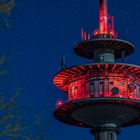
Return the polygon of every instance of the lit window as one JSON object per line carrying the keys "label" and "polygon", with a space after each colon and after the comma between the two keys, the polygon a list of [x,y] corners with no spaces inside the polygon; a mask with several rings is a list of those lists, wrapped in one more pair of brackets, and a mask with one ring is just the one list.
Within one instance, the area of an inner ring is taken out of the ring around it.
{"label": "lit window", "polygon": [[124,84],[122,82],[118,82],[118,85],[121,86]]}

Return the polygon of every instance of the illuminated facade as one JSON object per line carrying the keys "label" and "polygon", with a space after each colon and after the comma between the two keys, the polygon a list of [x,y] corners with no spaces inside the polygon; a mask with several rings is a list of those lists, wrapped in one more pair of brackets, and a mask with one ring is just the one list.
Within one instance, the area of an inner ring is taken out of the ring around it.
{"label": "illuminated facade", "polygon": [[89,128],[91,129],[91,133],[95,136],[95,140],[116,140],[119,133],[121,127],[126,127],[138,124],[140,123],[140,66],[124,63],[118,63],[114,61],[119,58],[123,59],[124,57],[128,56],[134,52],[134,45],[131,43],[121,39],[117,39],[117,34],[114,29],[114,17],[108,15],[107,4],[107,0],[100,0],[100,8],[99,29],[95,31],[93,35],[88,34],[82,29],[81,35],[83,40],[76,45],[74,49],[76,54],[82,57],[89,59],[95,59],[95,63],[86,64],[63,69],[62,71],[56,74],[53,81],[56,86],[65,92],[68,96],[67,102],[63,103],[59,103],[54,115],[58,120],[64,123],[76,126]]}

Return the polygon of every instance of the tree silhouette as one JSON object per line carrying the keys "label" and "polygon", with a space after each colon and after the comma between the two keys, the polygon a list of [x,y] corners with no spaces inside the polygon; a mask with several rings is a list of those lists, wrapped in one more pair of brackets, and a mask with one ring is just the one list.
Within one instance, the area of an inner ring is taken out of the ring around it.
{"label": "tree silhouette", "polygon": [[15,5],[15,0],[5,0],[7,1],[3,0],[0,0],[0,31],[4,31],[8,29],[9,29],[10,25],[10,15],[13,10],[13,9]]}
{"label": "tree silhouette", "polygon": [[[10,86],[9,82],[10,70],[7,66],[11,57],[11,53],[8,57],[6,54],[2,54],[0,50],[0,138],[4,139],[4,138],[12,140],[46,140],[45,138],[47,121],[46,116],[47,116],[45,112],[44,111],[44,115],[35,113],[33,115],[30,107],[26,107],[20,102],[19,97],[20,97],[22,93],[23,95],[22,88],[13,86],[14,82]],[[8,29],[9,29],[9,16],[15,4],[15,0],[8,0],[5,2],[4,0],[0,0],[0,31],[4,31]],[[9,94],[9,90],[12,86],[12,91],[11,89]],[[13,53],[15,50],[13,49],[12,55],[14,55]]]}
{"label": "tree silhouette", "polygon": [[[7,87],[7,85],[10,85],[8,79],[10,78],[5,78],[11,75],[10,74],[10,70],[4,67],[6,66],[5,63],[6,63],[10,60],[5,55],[1,55],[0,58],[0,137],[5,138],[20,140],[45,140],[46,126],[48,122],[46,113],[40,115],[35,113],[33,115],[30,107],[26,107],[20,102],[19,97],[23,94],[22,92],[22,88],[18,87],[14,90],[12,95],[9,96],[9,93],[6,93],[6,89],[11,87]],[[3,82],[3,79],[6,79],[5,82]],[[2,91],[3,88],[5,92]],[[4,87],[6,84],[6,87]]]}

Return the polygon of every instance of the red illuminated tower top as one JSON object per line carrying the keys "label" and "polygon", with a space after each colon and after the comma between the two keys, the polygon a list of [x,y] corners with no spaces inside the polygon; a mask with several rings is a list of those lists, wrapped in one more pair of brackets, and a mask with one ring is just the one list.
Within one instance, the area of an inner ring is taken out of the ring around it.
{"label": "red illuminated tower top", "polygon": [[100,3],[100,23],[99,21],[100,24],[99,29],[99,33],[102,34],[108,34],[108,16],[107,5],[107,1],[105,0],[101,0]]}
{"label": "red illuminated tower top", "polygon": [[90,59],[95,59],[96,62],[115,62],[115,59],[122,58],[123,58],[133,53],[134,49],[134,45],[131,43],[127,41],[119,39],[117,39],[118,36],[114,28],[114,17],[109,15],[108,16],[108,11],[107,0],[100,0],[99,3],[100,10],[99,11],[99,29],[96,29],[93,34],[86,33],[82,28],[82,32],[81,30],[82,41],[77,44],[76,45],[74,49],[76,54],[82,57]]}
{"label": "red illuminated tower top", "polygon": [[108,13],[108,11],[107,0],[100,0],[100,9],[99,24],[99,30],[97,30],[94,32],[94,36],[99,36],[112,37],[116,37],[114,27],[114,18],[113,16],[109,16]]}
{"label": "red illuminated tower top", "polygon": [[[108,15],[108,7],[107,0],[100,0],[100,4],[99,17],[99,29],[96,29],[94,32],[93,36],[96,38],[103,38],[101,37],[107,38],[105,37],[113,38],[117,37],[117,33],[115,32],[114,25],[114,16],[112,16]],[[90,40],[92,38],[90,34],[83,31],[83,28],[81,33],[82,35],[82,39],[85,40]]]}

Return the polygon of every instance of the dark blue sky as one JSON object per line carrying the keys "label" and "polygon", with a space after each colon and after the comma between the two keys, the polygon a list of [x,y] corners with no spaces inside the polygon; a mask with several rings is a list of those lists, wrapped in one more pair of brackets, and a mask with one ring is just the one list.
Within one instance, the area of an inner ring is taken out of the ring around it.
{"label": "dark blue sky", "polygon": [[[48,140],[69,140],[73,139],[88,140],[92,140],[93,138],[89,133],[89,129],[83,129],[65,125],[55,120],[53,116],[53,113],[57,99],[67,100],[65,94],[54,86],[52,82],[53,77],[60,69],[60,61],[62,54],[65,54],[66,60],[68,66],[89,62],[89,60],[83,59],[75,55],[73,51],[73,47],[75,43],[81,40],[80,33],[82,26],[86,31],[91,32],[98,27],[98,4],[99,0],[29,0],[16,0],[16,4],[14,10],[9,16],[10,28],[4,32],[0,32],[0,40],[1,44],[0,46],[2,50],[11,55],[13,52],[12,63],[10,64],[10,68],[13,74],[12,77],[16,82],[15,83],[23,87],[23,93],[21,103],[28,104],[36,111],[39,112],[48,111],[49,119],[51,126],[46,125],[48,136]],[[140,59],[139,54],[140,50],[139,46],[140,34],[140,20],[139,16],[140,10],[140,0],[109,0],[109,14],[115,16],[115,28],[119,35],[119,38],[125,39],[135,44],[136,46],[136,52],[125,60],[129,63],[140,64]],[[140,126],[124,129],[120,135],[118,140],[140,140],[139,130],[140,132]]]}

